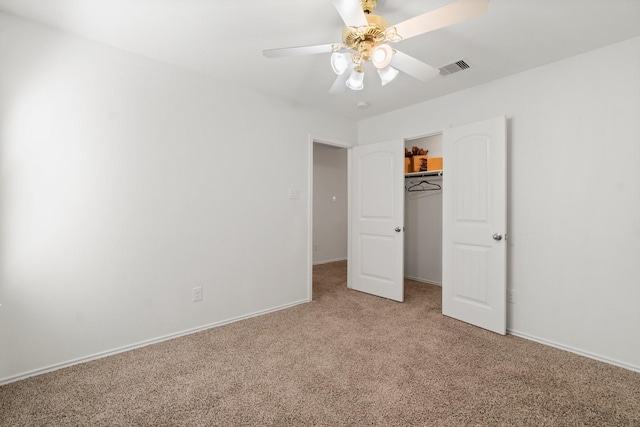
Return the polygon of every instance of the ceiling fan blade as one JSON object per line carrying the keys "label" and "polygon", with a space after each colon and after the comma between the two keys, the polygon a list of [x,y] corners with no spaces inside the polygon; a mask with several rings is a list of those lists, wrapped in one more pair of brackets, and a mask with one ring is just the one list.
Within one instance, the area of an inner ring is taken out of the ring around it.
{"label": "ceiling fan blade", "polygon": [[444,6],[402,22],[394,26],[398,35],[404,40],[421,34],[441,28],[484,14],[488,7],[488,0],[457,0]]}
{"label": "ceiling fan blade", "polygon": [[329,91],[330,94],[337,94],[345,92],[347,87],[346,86],[346,82],[349,78],[350,76],[350,72],[345,72],[337,77]]}
{"label": "ceiling fan blade", "polygon": [[391,61],[390,66],[415,78],[422,81],[426,81],[438,75],[440,70],[431,66],[408,55],[396,50]]}
{"label": "ceiling fan blade", "polygon": [[347,27],[358,27],[367,26],[368,22],[365,16],[360,0],[333,0],[334,5],[341,17]]}
{"label": "ceiling fan blade", "polygon": [[303,55],[324,53],[328,53],[332,52],[335,46],[341,46],[334,44],[326,44],[324,45],[319,45],[307,46],[284,48],[269,49],[263,50],[263,55],[269,58],[276,58],[281,57]]}

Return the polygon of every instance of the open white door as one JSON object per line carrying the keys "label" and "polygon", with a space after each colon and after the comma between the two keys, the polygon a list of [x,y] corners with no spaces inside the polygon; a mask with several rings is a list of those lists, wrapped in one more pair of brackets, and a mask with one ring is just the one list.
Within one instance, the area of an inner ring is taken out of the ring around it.
{"label": "open white door", "polygon": [[350,247],[348,264],[349,274],[349,288],[402,302],[404,295],[403,227],[404,223],[404,142],[400,140],[354,147],[351,154],[351,218]]}
{"label": "open white door", "polygon": [[501,334],[506,334],[506,234],[507,226],[506,203],[506,117],[499,117],[494,119],[445,130],[443,134],[443,148],[445,167],[443,179],[443,286],[442,300],[443,314]]}

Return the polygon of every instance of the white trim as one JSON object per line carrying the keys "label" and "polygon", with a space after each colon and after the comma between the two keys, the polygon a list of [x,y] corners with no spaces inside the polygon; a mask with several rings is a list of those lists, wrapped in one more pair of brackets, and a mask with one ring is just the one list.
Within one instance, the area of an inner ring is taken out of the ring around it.
{"label": "white trim", "polygon": [[333,263],[333,262],[346,261],[347,259],[345,256],[344,258],[340,258],[329,260],[317,261],[312,264],[314,265],[319,265]]}
{"label": "white trim", "polygon": [[317,136],[310,134],[309,136],[312,144],[316,143],[333,146],[341,148],[345,148],[347,149],[355,147],[357,144],[340,140],[329,138]]}
{"label": "white trim", "polygon": [[415,277],[404,275],[405,279],[407,279],[423,283],[437,286],[442,287],[442,284],[438,282],[433,281]]}
{"label": "white trim", "polygon": [[[38,369],[2,379],[0,379],[0,386],[32,377],[90,361],[99,359],[172,339],[177,338],[243,320],[286,309],[309,302],[306,300],[299,301],[241,316],[236,317],[191,329],[130,345],[61,363]],[[577,349],[531,335],[510,329],[506,329],[508,334],[566,351],[629,370],[640,373],[640,366],[633,365],[615,360]],[[436,283],[423,281],[425,283],[437,285]],[[412,280],[421,280],[408,278]]]}
{"label": "white trim", "polygon": [[508,334],[522,338],[552,347],[556,348],[605,363],[623,368],[632,371],[640,373],[640,366],[630,364],[605,357],[585,351],[544,339],[528,334],[512,330],[513,329],[507,329]]}
{"label": "white trim", "polygon": [[351,276],[353,267],[349,261],[352,260],[352,247],[351,243],[352,235],[352,230],[351,219],[352,211],[351,200],[353,195],[352,186],[353,177],[352,176],[352,151],[350,148],[347,153],[347,224],[347,288],[351,288],[352,280]]}
{"label": "white trim", "polygon": [[312,285],[313,281],[313,205],[313,191],[314,183],[313,179],[314,175],[314,161],[313,157],[314,149],[314,144],[315,138],[309,133],[308,142],[308,187],[307,191],[308,197],[307,210],[308,208],[307,229],[307,299],[310,303],[313,297],[312,293],[313,287]]}
{"label": "white trim", "polygon": [[0,379],[0,386],[57,370],[75,365],[110,356],[177,338],[243,320],[286,309],[309,302],[305,299],[280,306],[240,316],[198,327],[175,333],[129,345],[83,357],[45,367],[6,378]]}

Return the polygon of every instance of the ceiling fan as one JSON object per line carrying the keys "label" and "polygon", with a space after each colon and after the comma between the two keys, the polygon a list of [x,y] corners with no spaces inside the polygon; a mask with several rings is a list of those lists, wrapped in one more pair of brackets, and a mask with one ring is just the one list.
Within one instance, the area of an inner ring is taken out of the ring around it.
{"label": "ceiling fan", "polygon": [[363,64],[370,61],[376,69],[383,86],[393,80],[401,71],[421,81],[426,81],[439,74],[439,70],[391,47],[388,43],[394,43],[484,14],[488,7],[488,0],[456,0],[449,4],[409,19],[392,26],[382,17],[372,13],[376,7],[376,0],[332,0],[345,25],[341,43],[264,50],[263,54],[270,58],[289,56],[325,53],[331,53],[331,67],[338,76],[329,92],[334,94],[344,92],[347,88],[360,91],[364,87],[363,83],[364,77]]}

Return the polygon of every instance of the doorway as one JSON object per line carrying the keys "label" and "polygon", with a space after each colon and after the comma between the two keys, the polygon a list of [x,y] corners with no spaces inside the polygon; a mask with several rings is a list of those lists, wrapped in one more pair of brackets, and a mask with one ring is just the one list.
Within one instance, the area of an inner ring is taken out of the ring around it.
{"label": "doorway", "polygon": [[[404,274],[405,278],[417,281],[442,286],[442,175],[424,176],[413,176],[409,173],[405,175],[405,222],[404,245]],[[405,140],[405,148],[410,151],[415,147],[425,150],[430,158],[442,158],[442,133],[432,135]],[[426,181],[429,184],[420,184]]]}
{"label": "doorway", "polygon": [[347,232],[348,228],[348,157],[346,148],[318,143],[313,143],[313,243],[312,260],[314,265],[346,260],[348,244]]}
{"label": "doorway", "polygon": [[355,144],[310,136],[309,143],[309,229],[308,266],[309,270],[308,279],[308,301],[313,299],[313,269],[314,265],[347,260],[348,256],[349,226],[349,178],[350,150]]}

